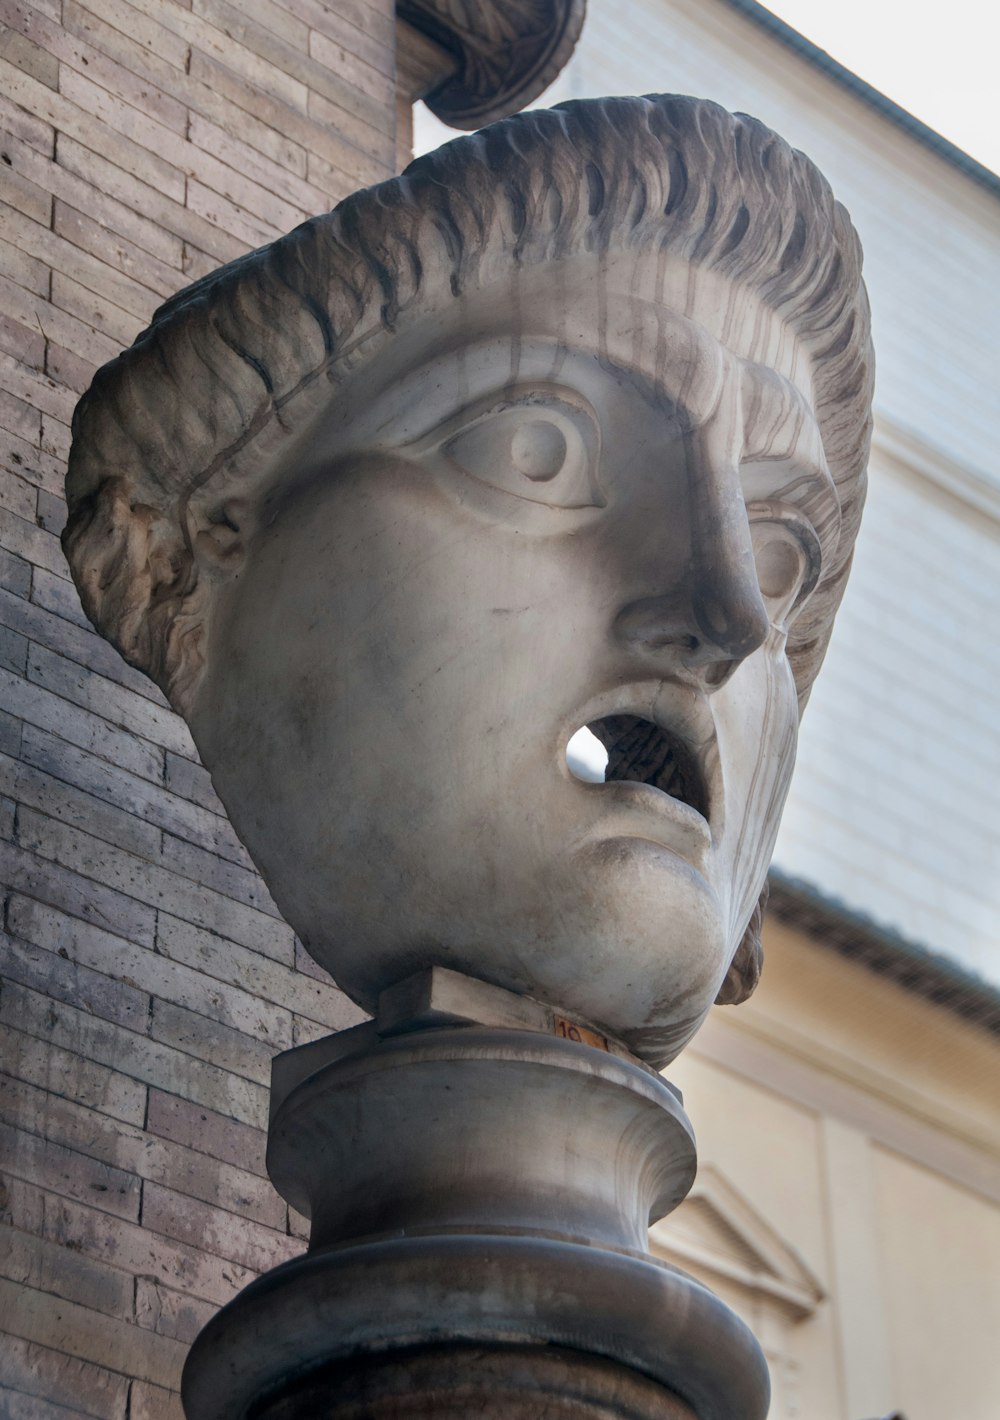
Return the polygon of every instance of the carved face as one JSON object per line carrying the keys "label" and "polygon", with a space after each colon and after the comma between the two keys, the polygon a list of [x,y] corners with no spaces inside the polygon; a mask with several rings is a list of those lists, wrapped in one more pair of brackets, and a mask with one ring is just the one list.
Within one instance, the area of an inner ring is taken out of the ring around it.
{"label": "carved face", "polygon": [[[305,432],[252,523],[240,508],[213,514],[236,525],[240,551],[215,601],[206,669],[191,724],[221,796],[287,918],[344,989],[370,1008],[382,988],[431,962],[455,967],[593,1020],[659,1063],[676,1053],[711,1005],[763,884],[794,759],[799,707],[785,652],[785,629],[812,589],[839,516],[810,400],[808,368],[788,337],[751,312],[739,323],[722,311],[712,327],[635,294],[636,286],[605,270],[587,281],[539,268],[415,322],[340,389],[321,426]],[[609,783],[582,783],[567,768],[566,743],[585,725],[609,746]]]}

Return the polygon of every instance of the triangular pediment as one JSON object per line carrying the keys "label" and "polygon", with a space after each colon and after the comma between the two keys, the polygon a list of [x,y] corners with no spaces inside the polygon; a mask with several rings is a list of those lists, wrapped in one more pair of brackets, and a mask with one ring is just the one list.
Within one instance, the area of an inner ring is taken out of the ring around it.
{"label": "triangular pediment", "polygon": [[669,1217],[654,1225],[649,1234],[652,1253],[681,1268],[688,1267],[774,1299],[800,1318],[811,1315],[825,1294],[819,1282],[794,1249],[728,1181],[713,1165],[702,1165],[688,1198]]}

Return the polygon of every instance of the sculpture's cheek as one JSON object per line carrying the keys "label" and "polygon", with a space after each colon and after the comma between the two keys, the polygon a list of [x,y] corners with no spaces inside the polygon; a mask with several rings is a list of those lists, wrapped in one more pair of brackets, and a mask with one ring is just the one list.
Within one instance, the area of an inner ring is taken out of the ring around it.
{"label": "sculpture's cheek", "polygon": [[735,946],[742,936],[764,884],[794,767],[798,734],[798,707],[794,682],[784,650],[784,636],[773,630],[766,643],[740,667],[729,684],[714,698],[725,781],[726,810],[724,839],[720,846],[719,870],[726,882],[731,937]]}

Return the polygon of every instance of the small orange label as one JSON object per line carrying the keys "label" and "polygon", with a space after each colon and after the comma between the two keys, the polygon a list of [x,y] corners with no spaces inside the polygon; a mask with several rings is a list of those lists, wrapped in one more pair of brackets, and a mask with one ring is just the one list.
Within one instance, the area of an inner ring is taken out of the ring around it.
{"label": "small orange label", "polygon": [[610,1048],[607,1038],[603,1035],[583,1025],[575,1023],[559,1015],[554,1015],[554,1033],[558,1036],[574,1042],[584,1044],[608,1052]]}

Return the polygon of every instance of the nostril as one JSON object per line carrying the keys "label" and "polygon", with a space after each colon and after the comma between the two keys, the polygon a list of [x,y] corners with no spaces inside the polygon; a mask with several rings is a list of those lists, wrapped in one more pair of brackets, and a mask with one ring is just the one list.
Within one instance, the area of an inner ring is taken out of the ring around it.
{"label": "nostril", "polygon": [[689,596],[653,597],[632,602],[617,614],[613,629],[618,642],[632,654],[657,665],[659,669],[686,674],[694,672],[707,684],[722,685],[741,661],[751,655],[766,639],[771,624],[754,575],[752,582],[720,575],[714,583]]}
{"label": "nostril", "polygon": [[702,670],[701,679],[706,688],[711,691],[721,688],[740,664],[739,660],[726,658],[717,660],[706,665]]}
{"label": "nostril", "polygon": [[651,628],[642,636],[635,639],[640,640],[645,649],[656,652],[667,650],[673,650],[685,655],[689,655],[697,651],[700,642],[695,635],[675,633]]}
{"label": "nostril", "polygon": [[699,641],[692,629],[690,611],[686,613],[675,597],[652,597],[632,602],[617,614],[614,625],[615,635],[628,647],[641,653],[671,652],[686,655],[696,651]]}
{"label": "nostril", "polygon": [[746,658],[761,645],[766,638],[770,623],[755,583],[754,592],[735,597],[708,596],[699,598],[695,606],[695,613],[705,646],[714,648],[730,662]]}

